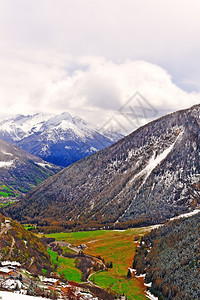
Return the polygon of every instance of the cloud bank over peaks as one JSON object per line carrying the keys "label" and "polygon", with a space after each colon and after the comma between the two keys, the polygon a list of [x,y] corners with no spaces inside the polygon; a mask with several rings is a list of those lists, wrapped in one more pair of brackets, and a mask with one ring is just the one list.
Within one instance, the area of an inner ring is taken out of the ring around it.
{"label": "cloud bank over peaks", "polygon": [[[6,58],[0,60],[1,77],[0,86],[1,113],[8,114],[24,113],[25,114],[38,112],[59,113],[66,111],[74,115],[78,115],[88,121],[101,126],[114,116],[131,131],[132,126],[119,111],[122,106],[137,92],[143,96],[149,109],[154,108],[157,112],[156,117],[165,113],[188,107],[198,103],[200,94],[196,92],[186,92],[173,83],[171,76],[166,70],[154,64],[143,61],[133,61],[129,60],[118,63],[98,56],[83,56],[75,57],[68,55],[58,53],[41,51],[37,52],[33,55],[27,52],[20,52],[13,53],[11,50],[7,52]],[[132,118],[134,118],[134,107],[140,105],[142,100],[135,99],[136,103],[131,102],[129,109],[132,109]],[[141,121],[141,125],[150,119],[141,112],[140,117]]]}

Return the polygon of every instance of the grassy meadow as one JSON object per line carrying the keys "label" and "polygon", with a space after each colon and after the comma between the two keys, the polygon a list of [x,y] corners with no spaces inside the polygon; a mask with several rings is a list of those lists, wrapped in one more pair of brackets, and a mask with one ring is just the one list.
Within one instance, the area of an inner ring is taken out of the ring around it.
{"label": "grassy meadow", "polygon": [[[112,291],[118,293],[123,293],[127,295],[129,299],[148,299],[145,295],[145,287],[143,283],[143,279],[134,277],[130,279],[127,278],[128,267],[132,267],[133,259],[137,245],[136,237],[144,235],[149,229],[141,228],[137,229],[130,229],[123,231],[114,231],[104,230],[84,232],[61,233],[49,234],[45,236],[49,237],[53,237],[58,241],[65,241],[76,247],[81,244],[86,244],[87,247],[84,252],[93,256],[101,256],[101,258],[105,260],[105,263],[109,262],[113,262],[113,268],[107,270],[109,271],[101,271],[90,276],[90,281],[108,291]],[[68,280],[72,280],[80,282],[80,278],[77,272],[81,272],[76,269],[72,259],[58,257],[58,263],[59,267],[61,266]]]}
{"label": "grassy meadow", "polygon": [[70,281],[74,281],[80,283],[81,283],[81,271],[76,268],[75,269],[75,264],[74,259],[69,258],[65,258],[57,255],[57,253],[49,249],[48,249],[47,253],[48,252],[51,258],[51,260],[53,263],[54,264],[58,264],[58,273],[61,275],[63,272],[64,277],[68,279]]}

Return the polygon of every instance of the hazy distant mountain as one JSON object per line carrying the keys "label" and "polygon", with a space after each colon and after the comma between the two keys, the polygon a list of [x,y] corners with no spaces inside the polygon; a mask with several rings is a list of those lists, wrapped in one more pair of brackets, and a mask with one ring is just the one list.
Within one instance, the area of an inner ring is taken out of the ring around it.
{"label": "hazy distant mountain", "polygon": [[13,212],[15,218],[36,217],[44,219],[54,219],[62,221],[77,220],[84,222],[95,220],[101,223],[128,221],[140,221],[144,224],[151,222],[160,222],[181,213],[191,210],[200,204],[200,104],[189,109],[173,113],[150,123],[140,128],[128,136],[109,147],[68,167],[44,182],[28,194],[24,201]]}
{"label": "hazy distant mountain", "polygon": [[61,170],[61,168],[45,161],[24,151],[19,148],[14,146],[7,142],[0,140],[0,195],[14,195],[28,191],[34,187],[42,181]]}
{"label": "hazy distant mountain", "polygon": [[107,131],[101,131],[96,127],[87,123],[79,117],[73,117],[67,113],[63,113],[63,114],[55,116],[43,114],[27,115],[29,116],[20,115],[0,121],[0,138],[19,146],[24,150],[30,153],[38,156],[52,163],[63,166],[67,166],[82,158],[90,155],[112,144],[124,136],[120,134]]}

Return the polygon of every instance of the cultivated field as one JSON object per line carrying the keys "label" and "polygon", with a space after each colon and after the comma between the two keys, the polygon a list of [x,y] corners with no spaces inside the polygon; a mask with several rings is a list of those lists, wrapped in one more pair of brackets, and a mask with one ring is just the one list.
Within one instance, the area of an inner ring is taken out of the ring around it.
{"label": "cultivated field", "polygon": [[[84,252],[93,256],[101,256],[101,258],[105,260],[105,263],[109,262],[113,262],[113,268],[109,268],[108,271],[103,271],[91,275],[89,279],[95,284],[107,290],[110,290],[117,293],[123,293],[128,296],[129,299],[147,299],[145,295],[145,287],[143,283],[143,279],[134,277],[130,279],[127,278],[128,267],[132,267],[132,263],[137,243],[135,240],[136,237],[141,236],[149,229],[140,228],[138,229],[129,229],[125,231],[94,231],[86,232],[64,233],[49,234],[48,237],[53,237],[58,241],[65,241],[76,247],[81,244],[86,244],[87,247]],[[64,273],[69,281],[73,277],[78,279],[80,283],[80,273],[77,274],[78,271],[72,261],[68,264],[69,259],[65,259],[64,267]],[[62,260],[64,258],[59,258],[58,261]]]}

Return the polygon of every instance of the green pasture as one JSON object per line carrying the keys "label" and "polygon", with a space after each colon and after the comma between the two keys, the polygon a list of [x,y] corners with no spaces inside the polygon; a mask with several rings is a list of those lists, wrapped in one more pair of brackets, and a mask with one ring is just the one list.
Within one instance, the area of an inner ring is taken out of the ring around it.
{"label": "green pasture", "polygon": [[[143,235],[149,230],[144,228],[140,228],[136,229],[130,229],[123,231],[100,230],[96,231],[82,232],[60,233],[48,234],[47,237],[52,237],[59,241],[65,241],[74,245],[86,244],[88,248],[83,251],[93,256],[99,256],[107,262],[113,262],[113,268],[95,274],[90,277],[90,281],[106,290],[127,295],[129,299],[136,299],[141,300],[147,299],[144,292],[145,288],[141,279],[134,278],[128,279],[127,278],[128,267],[132,267],[132,262],[137,244],[134,237]],[[65,268],[65,274],[67,274],[67,269],[69,269],[69,273],[73,274],[77,270],[73,264],[73,258],[69,263],[67,258],[61,268]],[[59,258],[59,267],[63,258]],[[71,275],[74,278],[78,277],[77,273],[76,275]],[[77,279],[67,279],[79,282]],[[79,273],[79,281],[82,274]]]}
{"label": "green pasture", "polygon": [[[58,273],[61,275],[63,273],[65,278],[70,281],[74,281],[80,283],[81,281],[81,271],[76,268],[75,265],[75,260],[70,258],[65,258],[57,255],[57,253],[49,249],[48,248],[48,252],[51,258],[53,264],[57,264],[58,266]],[[57,258],[58,256],[58,260]]]}

